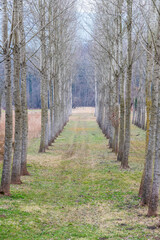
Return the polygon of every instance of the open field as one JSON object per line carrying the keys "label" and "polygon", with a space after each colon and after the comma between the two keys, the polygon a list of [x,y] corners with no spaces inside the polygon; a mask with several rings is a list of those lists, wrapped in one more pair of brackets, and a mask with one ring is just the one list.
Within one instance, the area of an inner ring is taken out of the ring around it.
{"label": "open field", "polygon": [[[28,119],[28,126],[29,124],[28,134],[29,144],[32,139],[40,137],[41,127],[41,111],[39,110],[29,110]],[[5,126],[5,114],[3,110],[2,114],[2,118],[0,120],[0,160],[4,159],[3,158],[4,148],[4,144]],[[13,130],[13,135],[14,133],[14,128]],[[14,120],[14,117],[13,118]],[[14,123],[13,124],[14,126]]]}
{"label": "open field", "polygon": [[[28,137],[29,141],[34,138],[40,137],[41,125],[41,111],[37,109],[38,110],[29,110],[28,113],[28,122],[29,128]],[[2,114],[2,118],[0,120],[0,139],[4,139],[5,125],[5,114],[3,110]],[[13,130],[13,135],[14,133],[14,128]],[[13,124],[14,126],[14,123]]]}
{"label": "open field", "polygon": [[[12,197],[2,197],[0,200],[0,239],[15,240],[23,239],[68,240],[102,240],[109,239],[122,240],[120,239],[148,240],[152,239],[156,240],[160,239],[160,230],[156,228],[159,218],[146,218],[147,209],[139,206],[138,190],[142,173],[144,158],[145,136],[145,132],[132,125],[132,133],[130,156],[130,169],[126,171],[120,169],[120,164],[116,162],[116,158],[107,145],[107,141],[98,127],[94,115],[94,109],[85,109],[74,110],[69,122],[63,132],[51,147],[47,150],[46,154],[38,154],[39,138],[35,138],[30,141],[28,152],[28,169],[32,176],[22,178],[24,184],[11,187]],[[35,119],[39,119],[39,112],[35,114]],[[0,168],[2,167],[2,163],[0,163]]]}

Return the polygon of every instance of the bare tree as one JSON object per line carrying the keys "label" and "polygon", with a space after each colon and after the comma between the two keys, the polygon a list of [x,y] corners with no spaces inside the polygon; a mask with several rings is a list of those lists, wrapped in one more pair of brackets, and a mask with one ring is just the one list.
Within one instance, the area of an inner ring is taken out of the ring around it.
{"label": "bare tree", "polygon": [[5,100],[6,104],[5,121],[5,149],[4,156],[3,169],[1,182],[0,193],[6,195],[10,195],[10,191],[11,173],[11,169],[12,149],[12,102],[11,81],[11,62],[9,41],[8,30],[8,23],[7,4],[7,0],[2,0],[3,22],[3,50],[4,66],[5,72]]}
{"label": "bare tree", "polygon": [[21,163],[21,175],[29,175],[29,173],[27,169],[27,155],[28,137],[28,112],[27,105],[26,86],[26,51],[25,40],[24,21],[24,7],[23,0],[20,0],[19,20],[20,28],[20,53],[21,77],[21,96],[22,114],[22,144]]}
{"label": "bare tree", "polygon": [[[150,187],[150,175],[147,180],[147,174],[145,171],[144,185],[145,187],[146,182],[149,184],[148,189],[148,191],[144,191],[142,197],[142,201],[147,204],[149,200],[148,216],[157,216],[157,214],[159,199],[160,178],[160,74],[159,70],[160,50],[160,16],[159,12],[160,8],[160,4],[158,4],[157,7],[158,11],[157,30],[157,34],[155,44],[156,49],[155,50],[154,68],[155,86],[155,91],[154,89],[152,95],[155,94],[155,98],[157,96],[158,103],[158,107],[156,102],[153,97],[153,102],[152,109],[155,108],[155,104],[157,108],[156,114],[155,112],[156,122],[155,124],[156,126],[155,132],[156,131],[155,148],[155,152],[154,171],[154,175],[153,180],[152,187]],[[149,165],[147,160],[146,165],[146,170]],[[150,166],[152,170],[151,162]],[[158,83],[158,87],[157,89],[157,85]],[[145,199],[144,197],[145,194]]]}
{"label": "bare tree", "polygon": [[[143,175],[144,180],[142,182],[143,185],[141,187],[141,204],[144,205],[149,204],[150,197],[151,193],[152,181],[153,161],[154,155],[156,130],[157,118],[158,97],[158,89],[159,73],[159,69],[157,65],[157,55],[155,55],[154,58],[154,68],[153,72],[152,89],[152,104],[150,112],[150,117],[149,132],[149,136],[148,145],[146,151],[146,159],[145,163],[144,176]],[[156,49],[155,52],[154,54],[156,54]]]}
{"label": "bare tree", "polygon": [[40,58],[41,64],[41,68],[40,72],[41,76],[41,140],[39,152],[45,152],[45,151],[48,146],[48,87],[47,70],[46,51],[46,28],[44,27],[46,22],[46,1],[44,0],[39,0],[39,12],[40,30],[40,34],[41,54]]}
{"label": "bare tree", "polygon": [[13,4],[14,18],[14,27],[13,42],[14,48],[13,46],[14,66],[14,95],[15,115],[15,131],[14,150],[13,163],[12,170],[11,183],[14,184],[20,184],[21,182],[20,178],[21,170],[21,162],[22,142],[22,108],[21,104],[20,83],[20,28],[19,23],[20,25],[19,19],[19,15],[20,5],[18,0],[14,0]]}
{"label": "bare tree", "polygon": [[126,108],[125,127],[125,135],[124,146],[124,150],[123,157],[121,163],[122,168],[128,168],[128,161],[130,146],[130,123],[131,103],[131,90],[132,72],[132,32],[132,7],[133,1],[131,0],[127,0],[127,35],[128,39],[127,58],[127,70],[126,89]]}

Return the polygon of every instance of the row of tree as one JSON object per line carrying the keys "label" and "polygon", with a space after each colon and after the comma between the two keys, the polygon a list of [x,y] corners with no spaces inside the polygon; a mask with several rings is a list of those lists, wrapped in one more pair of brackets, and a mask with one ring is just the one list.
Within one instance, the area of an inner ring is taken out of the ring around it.
{"label": "row of tree", "polygon": [[[90,61],[86,60],[85,53],[78,69],[78,80],[84,78],[87,74],[93,77],[91,59],[93,60],[95,72],[95,100],[97,121],[103,132],[109,140],[109,145],[117,155],[117,160],[121,162],[121,167],[125,169],[129,167],[131,113],[133,109],[133,123],[146,130],[146,156],[143,174],[139,193],[142,205],[149,205],[148,215],[152,216],[157,214],[159,194],[160,174],[160,80],[159,72],[160,52],[160,4],[154,0],[145,1],[125,0],[96,0],[93,7],[92,32],[85,29],[94,41],[89,41],[91,52]],[[2,0],[2,31],[1,62],[4,66],[5,81],[0,85],[5,87],[5,149],[0,194],[10,195],[10,184],[21,184],[21,175],[28,175],[27,166],[27,146],[28,120],[26,86],[26,79],[27,63],[39,72],[41,83],[41,138],[39,152],[44,152],[60,133],[68,120],[72,106],[72,80],[76,67],[74,63],[75,55],[75,41],[77,21],[76,14],[76,5],[74,0],[42,0],[30,1],[16,0],[10,1]],[[13,139],[13,101],[15,122],[14,131],[14,142]],[[13,164],[12,163],[12,147],[14,147]],[[14,87],[12,100],[12,83]]]}
{"label": "row of tree", "polygon": [[[10,184],[21,184],[21,175],[29,175],[27,168],[28,123],[27,97],[26,92],[26,80],[27,64],[39,73],[41,84],[41,139],[39,152],[44,152],[60,133],[68,120],[72,107],[72,77],[73,59],[75,52],[75,46],[74,41],[76,33],[76,21],[75,0],[41,0],[31,1],[15,0],[11,1],[3,0],[1,4],[2,30],[1,60],[4,70],[4,82],[1,81],[0,94],[0,100],[5,89],[5,146],[2,177],[0,189],[0,193],[6,195],[10,195]],[[13,128],[13,116],[15,119],[15,124]],[[13,161],[12,160],[12,151],[13,149]]]}
{"label": "row of tree", "polygon": [[96,115],[98,123],[104,133],[109,140],[109,146],[117,155],[117,160],[121,162],[121,167],[125,169],[129,167],[128,158],[129,160],[130,140],[131,112],[133,109],[133,117],[132,122],[138,126],[146,130],[146,155],[144,169],[139,193],[142,205],[148,205],[148,215],[153,216],[157,215],[160,181],[160,70],[160,6],[159,1],[152,0],[148,1],[121,0],[115,1],[106,0],[108,1],[98,0],[93,7],[95,13],[93,17],[94,26],[90,34],[94,40],[93,48],[92,52],[95,66],[96,84]]}

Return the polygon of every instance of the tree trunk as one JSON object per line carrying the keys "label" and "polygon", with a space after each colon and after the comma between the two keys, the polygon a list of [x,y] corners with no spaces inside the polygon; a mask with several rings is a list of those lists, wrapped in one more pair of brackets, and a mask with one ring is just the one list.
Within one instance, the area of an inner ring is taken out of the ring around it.
{"label": "tree trunk", "polygon": [[[160,15],[158,15],[158,27],[157,31],[156,48],[155,58],[154,71],[155,76],[156,80],[155,80],[158,84],[158,92],[156,95],[156,96],[158,99],[158,111],[155,112],[155,116],[156,120],[155,124],[157,124],[156,129],[156,134],[155,153],[154,172],[153,182],[152,187],[152,192],[151,190],[150,187],[150,182],[149,182],[151,175],[150,171],[149,170],[150,176],[148,177],[148,181],[146,181],[147,179],[146,180],[147,173],[145,176],[144,187],[147,182],[149,185],[147,189],[145,197],[142,195],[144,203],[149,201],[148,215],[151,216],[157,216],[157,212],[159,201],[159,197],[160,177],[160,74],[159,70],[160,50]],[[150,163],[149,165],[147,161],[146,164],[146,169],[150,166],[152,170],[152,167],[151,162],[152,158],[149,162]],[[155,103],[156,105],[156,102],[153,102],[153,107]],[[148,194],[149,195],[150,199],[148,198]],[[151,191],[151,196],[150,193],[150,192]],[[160,11],[160,6],[159,9]],[[152,147],[154,146],[153,144]]]}
{"label": "tree trunk", "polygon": [[142,195],[141,204],[144,205],[148,204],[149,202],[151,192],[152,180],[152,176],[153,158],[155,142],[156,127],[157,121],[157,110],[158,100],[157,102],[158,96],[158,90],[159,72],[159,67],[156,66],[159,64],[155,64],[154,71],[153,81],[152,86],[152,101],[151,116],[149,132],[149,139],[146,157],[145,169],[143,186],[142,187]]}
{"label": "tree trunk", "polygon": [[125,132],[124,128],[125,112],[124,114],[125,109],[124,100],[124,74],[122,69],[121,79],[120,88],[120,126],[119,141],[119,149],[118,153],[117,158],[118,161],[122,161],[123,157],[124,145],[124,132]]}
{"label": "tree trunk", "polygon": [[127,24],[128,42],[127,56],[128,56],[127,74],[126,91],[126,110],[125,129],[125,133],[124,148],[124,152],[123,157],[121,163],[121,167],[124,168],[124,169],[129,167],[128,162],[129,153],[130,147],[130,124],[131,104],[131,90],[132,72],[132,0],[127,0],[127,13],[128,17]]}
{"label": "tree trunk", "polygon": [[7,0],[3,0],[2,2],[3,20],[2,28],[3,38],[3,44],[4,42],[3,51],[4,63],[5,83],[5,100],[6,104],[5,119],[5,148],[4,155],[3,168],[1,182],[0,193],[6,195],[10,195],[10,190],[11,174],[11,170],[12,150],[12,130],[13,132],[12,125],[12,96],[11,75],[11,62],[10,53],[8,47],[8,26],[7,5]]}
{"label": "tree trunk", "polygon": [[124,127],[125,113],[124,94],[124,74],[123,51],[123,37],[122,20],[122,10],[123,0],[120,3],[119,8],[120,6],[119,13],[119,20],[120,38],[119,44],[120,50],[120,84],[120,122],[119,139],[119,146],[117,158],[118,161],[122,161],[123,157],[124,145]]}
{"label": "tree trunk", "polygon": [[113,107],[113,83],[112,74],[112,70],[110,66],[109,79],[109,101],[110,99],[109,104],[109,111],[110,115],[109,124],[109,148],[113,148],[113,144],[114,130],[112,123]]}
{"label": "tree trunk", "polygon": [[[159,196],[160,178],[160,82],[159,84],[159,94],[158,109],[157,120],[156,137],[155,155],[154,172],[153,182],[152,186],[152,190],[150,198],[148,212],[148,216],[157,216],[158,213],[157,213],[159,202]],[[160,48],[159,50],[158,49],[159,53],[158,60],[160,56]],[[159,61],[157,64],[159,69]],[[160,35],[159,37],[159,42],[160,40]],[[160,30],[159,28],[159,32],[160,34]],[[160,25],[160,20],[159,23]],[[160,46],[159,44],[158,47]]]}
{"label": "tree trunk", "polygon": [[14,6],[13,4],[14,10],[14,48],[13,52],[14,60],[14,95],[15,115],[15,131],[14,150],[13,163],[12,170],[11,183],[14,184],[21,184],[20,176],[21,170],[21,161],[22,141],[22,109],[21,104],[20,85],[20,58],[19,31],[19,11],[20,7],[19,2],[18,0],[14,0]]}
{"label": "tree trunk", "polygon": [[[53,57],[53,33],[52,35],[53,28],[53,24],[49,25],[49,62],[48,60],[49,68],[49,99],[50,117],[49,135],[49,145],[51,145],[54,140],[54,90],[53,73],[54,60]],[[49,3],[49,17],[48,21],[50,22],[51,21],[51,17],[53,17],[52,4],[51,0]]]}
{"label": "tree trunk", "polygon": [[40,145],[39,152],[43,153],[46,149],[48,146],[48,82],[46,74],[46,44],[45,27],[44,29],[45,23],[45,1],[41,0],[39,0],[40,18],[40,23],[41,32],[40,30],[41,49],[41,140]]}
{"label": "tree trunk", "polygon": [[2,111],[2,95],[0,95],[0,117],[1,119]]}
{"label": "tree trunk", "polygon": [[27,155],[28,137],[28,115],[27,104],[26,85],[26,57],[25,40],[25,36],[23,18],[23,0],[20,0],[20,14],[19,18],[20,24],[20,36],[21,48],[20,52],[21,56],[21,96],[22,114],[22,145],[21,164],[21,174],[22,176],[27,175],[29,175],[29,173],[27,169]]}
{"label": "tree trunk", "polygon": [[59,134],[59,115],[60,105],[59,90],[59,82],[58,77],[55,77],[54,82],[54,120],[55,126],[54,131],[54,135],[56,138]]}
{"label": "tree trunk", "polygon": [[[152,52],[152,45],[150,41],[150,35],[148,32],[148,38],[147,51],[148,49],[147,57],[146,74],[146,86],[145,90],[146,94],[146,128],[146,138],[145,153],[147,157],[147,155],[149,139],[150,120],[151,107],[152,105],[151,93],[152,73],[153,62],[153,58],[151,58],[149,52]],[[144,168],[143,172],[140,186],[139,191],[139,197],[142,197],[143,186],[144,182],[145,173],[146,159],[145,161]]]}

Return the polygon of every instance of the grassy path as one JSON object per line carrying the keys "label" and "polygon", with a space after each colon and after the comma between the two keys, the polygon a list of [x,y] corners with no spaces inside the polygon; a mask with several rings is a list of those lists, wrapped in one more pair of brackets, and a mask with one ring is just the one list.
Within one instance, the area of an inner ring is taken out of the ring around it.
{"label": "grassy path", "polygon": [[61,135],[45,154],[38,154],[39,139],[35,139],[29,147],[28,164],[31,176],[23,178],[23,184],[19,186],[12,186],[12,196],[0,198],[0,239],[16,240],[20,239],[71,240],[98,240],[113,239],[117,240],[124,239],[160,239],[159,229],[149,229],[153,226],[158,222],[158,218],[146,218],[146,208],[139,208],[139,201],[137,194],[143,165],[144,151],[144,143],[145,133],[137,128],[132,126],[132,139],[130,163],[131,169],[127,171],[120,170],[120,165],[116,161],[115,155],[108,149],[106,140],[97,125],[92,111],[88,112],[81,109],[81,111],[74,112],[68,124]]}

